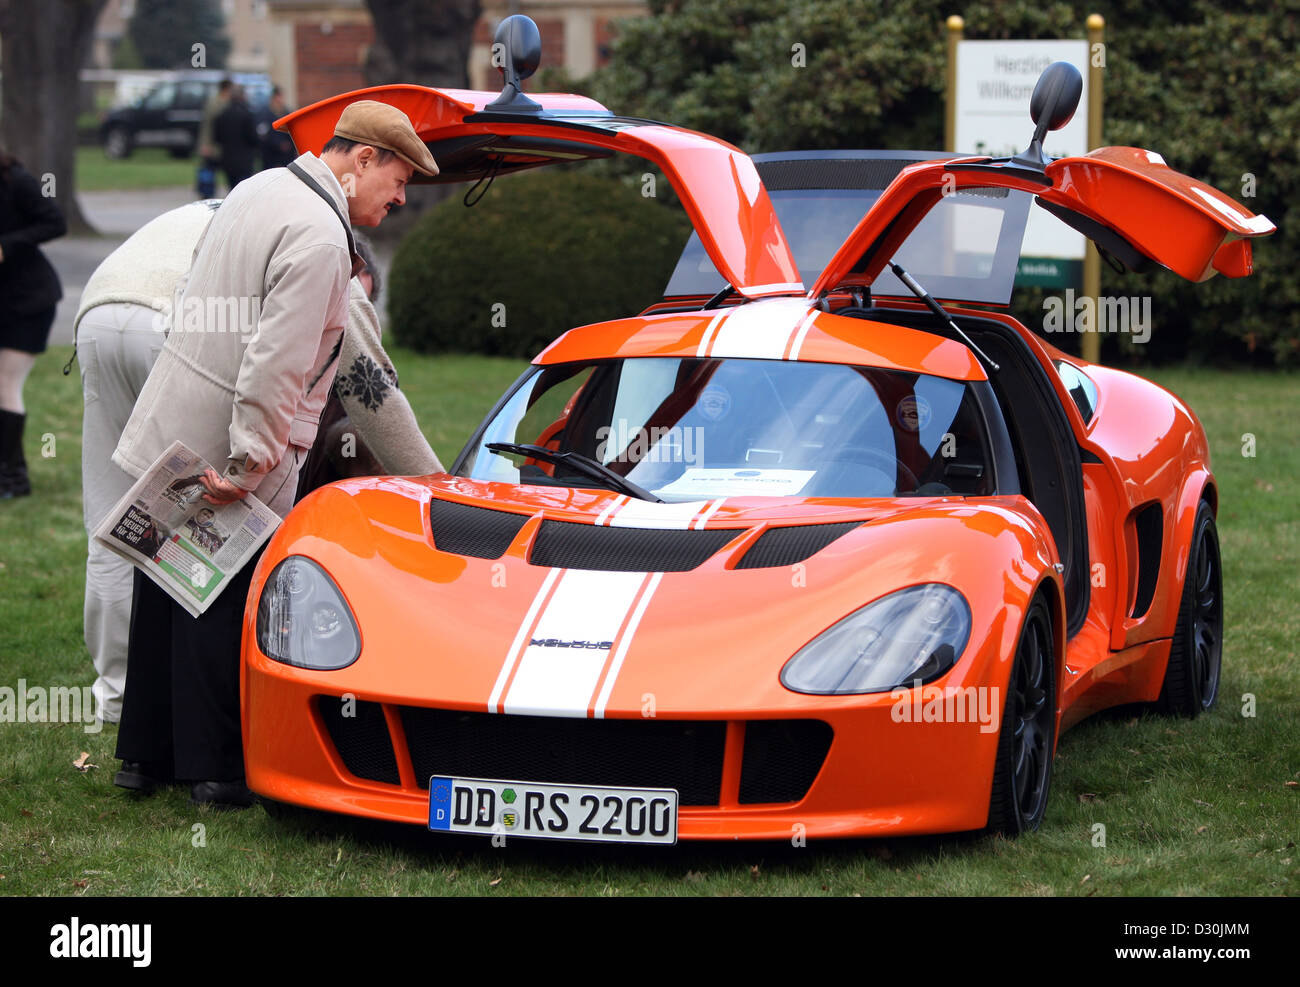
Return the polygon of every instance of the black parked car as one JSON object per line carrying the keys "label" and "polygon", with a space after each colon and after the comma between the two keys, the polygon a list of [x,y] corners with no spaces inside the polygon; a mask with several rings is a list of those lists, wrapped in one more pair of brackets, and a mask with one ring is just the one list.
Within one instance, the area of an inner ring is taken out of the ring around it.
{"label": "black parked car", "polygon": [[[221,73],[199,78],[184,78],[160,82],[133,104],[110,112],[100,127],[100,141],[109,158],[126,158],[137,147],[164,147],[177,157],[189,157],[194,153],[205,104],[216,89]],[[244,88],[255,115],[266,105],[271,86],[265,75],[242,76],[235,74],[232,79]]]}

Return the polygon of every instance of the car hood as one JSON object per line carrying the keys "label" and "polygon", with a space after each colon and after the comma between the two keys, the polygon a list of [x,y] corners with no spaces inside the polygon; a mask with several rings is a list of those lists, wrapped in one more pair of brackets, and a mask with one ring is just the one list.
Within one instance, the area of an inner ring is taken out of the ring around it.
{"label": "car hood", "polygon": [[[360,659],[342,672],[305,672],[333,693],[343,688],[380,701],[521,714],[582,717],[640,716],[648,706],[687,716],[708,716],[722,695],[748,709],[780,715],[808,701],[779,685],[780,669],[802,646],[850,612],[894,590],[930,581],[959,587],[976,615],[976,626],[994,631],[1006,621],[1007,599],[1029,591],[1055,558],[1042,520],[1023,498],[846,500],[807,498],[735,498],[689,505],[640,503],[605,491],[485,483],[440,475],[422,479],[381,478],[333,483],[302,502],[277,533],[268,565],[285,554],[308,554],[329,572],[352,609],[364,640]],[[855,697],[824,697],[828,704],[852,702]]]}

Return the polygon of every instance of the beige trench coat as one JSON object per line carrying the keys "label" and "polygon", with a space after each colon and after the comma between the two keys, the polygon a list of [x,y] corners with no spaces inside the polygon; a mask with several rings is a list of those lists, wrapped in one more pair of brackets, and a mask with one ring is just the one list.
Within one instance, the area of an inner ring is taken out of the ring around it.
{"label": "beige trench coat", "polygon": [[[342,223],[324,200],[285,168],[266,170],[240,183],[227,197],[198,244],[190,273],[175,296],[167,341],[142,390],[112,459],[132,476],[140,476],[174,440],[181,439],[237,485],[255,494],[283,517],[293,505],[298,470],[312,444],[338,363],[336,348],[347,320],[348,285],[352,264]],[[296,160],[327,191],[346,218],[348,205],[338,180],[318,158],[307,152]]]}

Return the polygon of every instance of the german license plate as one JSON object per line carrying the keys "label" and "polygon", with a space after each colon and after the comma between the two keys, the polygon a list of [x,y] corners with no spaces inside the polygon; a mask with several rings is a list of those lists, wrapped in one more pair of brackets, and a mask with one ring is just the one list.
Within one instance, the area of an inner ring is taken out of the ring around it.
{"label": "german license plate", "polygon": [[591,787],[434,776],[430,780],[429,829],[434,831],[602,842],[676,844],[678,793],[671,789],[642,789],[618,787]]}

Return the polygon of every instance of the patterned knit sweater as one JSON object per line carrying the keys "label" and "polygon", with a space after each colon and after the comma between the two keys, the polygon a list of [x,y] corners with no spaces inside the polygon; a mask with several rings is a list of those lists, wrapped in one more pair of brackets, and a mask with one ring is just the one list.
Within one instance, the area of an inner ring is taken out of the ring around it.
{"label": "patterned knit sweater", "polygon": [[377,312],[366,296],[358,280],[354,278],[350,283],[349,319],[342,341],[334,388],[358,435],[388,474],[408,476],[421,475],[444,471],[441,463],[422,433],[407,399],[398,387],[398,379],[381,344],[381,332]]}

